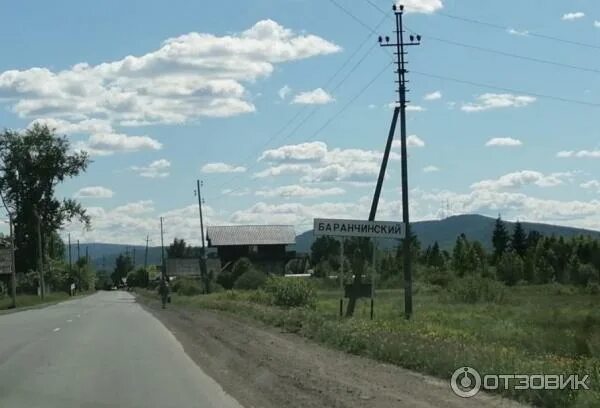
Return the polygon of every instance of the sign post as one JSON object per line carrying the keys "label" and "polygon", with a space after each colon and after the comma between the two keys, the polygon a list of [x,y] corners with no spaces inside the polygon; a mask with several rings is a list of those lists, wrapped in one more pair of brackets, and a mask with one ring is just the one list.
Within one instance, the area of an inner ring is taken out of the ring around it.
{"label": "sign post", "polygon": [[[340,279],[340,285],[342,290],[344,289],[342,277],[344,260],[343,237],[367,237],[373,239],[372,270],[370,293],[371,299],[370,316],[373,320],[374,308],[375,282],[376,256],[377,247],[375,239],[404,239],[406,232],[405,224],[400,222],[381,221],[348,220],[346,219],[314,219],[314,225],[313,232],[315,237],[326,236],[333,236],[342,238],[341,256],[342,260]],[[340,316],[342,316],[343,310],[343,299],[344,293],[340,301]]]}

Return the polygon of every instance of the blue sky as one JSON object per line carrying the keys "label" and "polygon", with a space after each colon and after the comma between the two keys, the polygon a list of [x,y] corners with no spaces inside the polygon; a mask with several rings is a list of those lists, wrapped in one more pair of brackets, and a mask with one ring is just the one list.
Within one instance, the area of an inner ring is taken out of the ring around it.
{"label": "blue sky", "polygon": [[[4,3],[0,8],[3,57],[0,61],[0,125],[21,130],[36,121],[46,122],[71,139],[74,149],[89,150],[94,161],[85,175],[59,186],[59,195],[80,198],[92,216],[93,230],[85,232],[79,225],[67,226],[74,240],[141,243],[148,233],[157,244],[159,217],[165,216],[166,238],[183,237],[196,243],[199,234],[194,180],[202,178],[208,224],[294,224],[299,232],[309,228],[314,217],[366,218],[395,100],[391,54],[376,45],[376,36],[393,32],[392,2],[380,0],[257,0],[234,3],[147,0],[88,2],[69,1]],[[410,48],[409,168],[412,220],[435,219],[461,212],[600,229],[600,142],[594,120],[600,110],[600,5],[594,0],[554,1],[407,0],[406,28],[423,36],[422,46]],[[395,146],[384,188],[378,219],[400,220],[400,150]]]}

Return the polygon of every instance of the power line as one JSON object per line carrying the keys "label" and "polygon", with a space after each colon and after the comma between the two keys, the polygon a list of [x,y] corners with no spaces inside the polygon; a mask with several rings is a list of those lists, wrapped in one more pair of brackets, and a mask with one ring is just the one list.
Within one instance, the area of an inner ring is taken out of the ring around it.
{"label": "power line", "polygon": [[600,107],[600,103],[595,103],[572,99],[551,95],[525,91],[512,88],[498,86],[487,84],[446,76],[434,74],[411,70],[411,73],[427,77],[439,79],[452,82],[460,83],[477,87],[490,89],[503,91],[505,92],[518,93],[543,99],[547,99],[551,100],[588,106],[593,107]]}
{"label": "power line", "polygon": [[[487,22],[481,20],[454,15],[438,11],[436,14],[455,20],[483,26],[508,32],[515,29],[514,28],[495,23]],[[559,42],[567,44],[596,49],[600,49],[600,45],[593,44],[551,36],[534,32],[528,31],[523,35],[547,40]],[[387,14],[384,10],[371,0],[364,0],[383,14]]]}
{"label": "power line", "polygon": [[[324,130],[336,119],[343,113],[375,82],[387,69],[394,62],[389,62],[364,86],[360,90],[339,110],[332,116],[321,126],[308,138],[301,141],[306,142],[314,139],[318,134]],[[226,195],[222,193],[218,195],[209,199],[209,200],[214,202]],[[238,191],[246,187],[244,185],[239,187],[231,190],[229,193]]]}
{"label": "power line", "polygon": [[463,43],[432,36],[423,35],[425,38],[444,43],[456,46],[472,49],[479,51],[500,55],[513,58],[524,60],[571,69],[595,73],[600,73],[600,69],[598,69],[563,63],[532,57],[516,54],[488,48]]}
{"label": "power line", "polygon": [[[452,19],[488,27],[505,31],[509,31],[513,29],[513,28],[501,25],[496,23],[486,22],[481,20],[454,15],[443,12],[438,12],[439,15]],[[526,36],[534,37],[563,43],[573,45],[595,49],[600,49],[600,45],[593,44],[556,37],[538,33],[528,31]]]}
{"label": "power line", "polygon": [[[339,74],[345,69],[364,46],[372,37],[373,29],[369,28],[370,33],[349,56],[337,70],[333,73],[322,87],[327,89]],[[288,121],[264,143],[259,146],[259,151],[263,149],[276,139],[294,122],[308,109],[305,105]],[[342,80],[333,88],[328,92],[333,93],[352,75],[375,47],[373,45],[367,52],[350,70]],[[304,125],[316,112],[318,108],[314,106],[309,113],[304,117],[288,136],[284,137],[284,140],[294,135],[298,129]],[[240,175],[235,175],[218,186],[221,188],[240,178]],[[247,166],[251,159],[258,152],[255,150],[244,159],[242,165]],[[379,21],[375,27],[376,29],[380,27],[387,18],[387,16]],[[250,168],[254,168],[258,164],[254,163]]]}
{"label": "power line", "polygon": [[359,24],[369,31],[373,34],[376,34],[376,31],[351,12],[346,8],[340,4],[335,0],[329,0],[329,2],[333,4],[342,11],[349,16]]}

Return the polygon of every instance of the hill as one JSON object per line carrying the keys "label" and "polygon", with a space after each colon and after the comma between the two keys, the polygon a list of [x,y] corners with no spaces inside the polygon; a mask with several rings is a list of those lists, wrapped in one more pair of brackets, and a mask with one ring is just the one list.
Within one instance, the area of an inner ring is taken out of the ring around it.
{"label": "hill", "polygon": [[[442,249],[452,249],[457,237],[463,232],[469,240],[480,241],[487,249],[491,249],[492,245],[491,238],[495,222],[494,218],[473,214],[463,215],[453,216],[442,220],[420,221],[411,224],[413,231],[420,241],[423,249],[437,241]],[[521,222],[526,232],[534,230],[548,236],[553,235],[567,237],[582,235],[589,235],[600,239],[600,232],[576,228],[546,224]],[[312,229],[299,235],[296,241],[296,251],[308,253],[314,240]],[[378,247],[388,249],[399,245],[395,240],[381,240]],[[508,230],[512,232],[515,223],[505,221]]]}
{"label": "hill", "polygon": [[[135,265],[143,266],[145,259],[145,246],[136,246],[116,244],[100,243],[80,244],[80,255],[85,257],[86,247],[91,261],[96,270],[113,270],[116,258],[121,254],[129,253],[133,260],[135,253]],[[148,265],[159,265],[161,262],[161,247],[148,247]],[[74,263],[77,258],[77,245],[72,243],[71,254]],[[67,247],[66,259],[68,262],[68,249]]]}

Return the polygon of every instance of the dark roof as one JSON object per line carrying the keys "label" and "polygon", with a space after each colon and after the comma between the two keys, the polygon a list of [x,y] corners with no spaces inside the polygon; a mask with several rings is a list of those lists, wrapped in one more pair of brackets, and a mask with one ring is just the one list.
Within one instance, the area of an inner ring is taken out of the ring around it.
{"label": "dark roof", "polygon": [[296,233],[293,226],[279,225],[238,225],[234,226],[207,226],[207,237],[210,246],[261,245],[272,245],[295,244]]}

